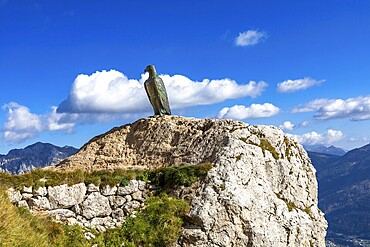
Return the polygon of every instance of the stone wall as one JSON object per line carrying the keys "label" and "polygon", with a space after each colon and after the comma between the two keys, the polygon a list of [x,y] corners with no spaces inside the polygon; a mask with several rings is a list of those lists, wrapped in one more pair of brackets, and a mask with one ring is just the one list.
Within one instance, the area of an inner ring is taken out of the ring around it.
{"label": "stone wall", "polygon": [[94,228],[99,231],[105,231],[106,228],[113,228],[122,225],[125,217],[134,215],[139,208],[143,206],[145,199],[153,192],[153,188],[142,181],[135,180],[131,180],[127,186],[110,186],[108,185],[100,187],[93,184],[89,184],[81,183],[69,186],[65,184],[57,186],[40,187],[36,188],[29,187],[25,187],[21,190],[16,190],[13,188],[8,189],[9,199],[17,206],[24,207],[34,212],[41,212],[52,217],[57,221],[71,225],[79,225]]}

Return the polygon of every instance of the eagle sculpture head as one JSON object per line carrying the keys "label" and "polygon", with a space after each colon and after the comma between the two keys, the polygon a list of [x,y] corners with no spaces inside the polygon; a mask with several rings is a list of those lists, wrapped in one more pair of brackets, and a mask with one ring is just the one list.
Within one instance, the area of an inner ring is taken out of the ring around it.
{"label": "eagle sculpture head", "polygon": [[156,74],[156,70],[154,66],[155,65],[149,65],[145,68],[144,72],[149,72],[150,75],[155,75]]}

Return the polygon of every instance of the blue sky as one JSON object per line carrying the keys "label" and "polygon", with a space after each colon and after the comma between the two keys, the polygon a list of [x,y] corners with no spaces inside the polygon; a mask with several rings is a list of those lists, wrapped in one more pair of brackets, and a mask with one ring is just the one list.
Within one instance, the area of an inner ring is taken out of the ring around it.
{"label": "blue sky", "polygon": [[192,117],[233,118],[252,124],[263,124],[280,126],[289,134],[305,144],[316,144],[333,145],[349,149],[370,143],[370,2],[360,0],[306,1],[112,1],[0,0],[0,79],[1,85],[0,110],[0,153],[4,154],[13,148],[20,148],[37,141],[79,147],[91,138],[112,128],[151,115],[152,110],[141,85],[147,76],[143,71],[148,64],[154,64],[166,83],[173,114]]}

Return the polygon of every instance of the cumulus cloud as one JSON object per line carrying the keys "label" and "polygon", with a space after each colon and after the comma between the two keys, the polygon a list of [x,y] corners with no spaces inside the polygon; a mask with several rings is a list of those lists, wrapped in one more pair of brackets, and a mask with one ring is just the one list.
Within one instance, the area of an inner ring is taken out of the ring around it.
{"label": "cumulus cloud", "polygon": [[266,33],[257,31],[255,30],[250,30],[240,33],[239,34],[237,38],[235,40],[235,44],[238,46],[252,46],[257,44],[266,38]]}
{"label": "cumulus cloud", "polygon": [[310,123],[309,121],[303,121],[302,124],[301,122],[299,126],[306,128],[307,127],[311,124]]}
{"label": "cumulus cloud", "polygon": [[281,125],[279,126],[281,129],[290,131],[294,129],[295,125],[291,122],[290,121],[286,121]]}
{"label": "cumulus cloud", "polygon": [[288,136],[293,138],[302,144],[307,145],[314,145],[318,144],[325,145],[330,145],[343,139],[344,135],[341,131],[337,130],[329,129],[323,133],[318,133],[314,131],[300,135],[287,134]]}
{"label": "cumulus cloud", "polygon": [[68,114],[68,118],[65,114],[56,113],[56,107],[53,107],[51,112],[47,114],[43,115],[38,115],[31,112],[30,109],[15,102],[10,102],[2,107],[4,111],[7,111],[7,118],[5,123],[2,129],[3,133],[3,138],[8,141],[16,142],[20,142],[27,139],[37,136],[38,133],[45,130],[55,131],[56,130],[71,130],[75,124],[74,120],[75,116]]}
{"label": "cumulus cloud", "polygon": [[[115,70],[104,71],[98,71],[90,75],[81,74],[74,80],[68,99],[61,103],[56,112],[63,113],[134,113],[151,111],[151,107],[146,95],[144,88],[144,82],[148,78],[148,74],[143,74],[140,80],[133,79],[129,79],[123,74]],[[173,109],[199,105],[207,105],[221,102],[227,99],[231,99],[243,97],[255,97],[261,94],[264,89],[268,84],[264,82],[258,82],[251,81],[247,84],[241,85],[235,81],[230,79],[213,80],[205,79],[200,82],[194,81],[182,75],[160,75],[164,82],[169,96],[170,105]]]}
{"label": "cumulus cloud", "polygon": [[7,110],[7,120],[3,127],[4,137],[6,140],[21,141],[21,140],[33,137],[35,133],[41,130],[41,122],[39,118],[36,114],[31,113],[29,109],[14,102],[9,103],[4,105],[2,110]]}
{"label": "cumulus cloud", "polygon": [[224,108],[218,113],[217,118],[230,119],[240,120],[245,119],[264,118],[273,116],[279,113],[280,109],[272,104],[268,103],[263,103],[265,104],[252,104],[252,105],[248,107],[241,105],[236,105],[230,108],[226,107]]}
{"label": "cumulus cloud", "polygon": [[297,107],[293,109],[293,113],[308,112],[316,111],[315,115],[314,115],[316,119],[324,120],[338,118],[347,118],[354,121],[366,120],[370,119],[370,96],[366,97],[360,97],[344,99],[316,99],[302,106]]}
{"label": "cumulus cloud", "polygon": [[306,89],[313,86],[322,84],[326,80],[316,80],[309,77],[306,77],[302,79],[291,80],[287,80],[277,84],[277,91],[281,93],[290,93]]}

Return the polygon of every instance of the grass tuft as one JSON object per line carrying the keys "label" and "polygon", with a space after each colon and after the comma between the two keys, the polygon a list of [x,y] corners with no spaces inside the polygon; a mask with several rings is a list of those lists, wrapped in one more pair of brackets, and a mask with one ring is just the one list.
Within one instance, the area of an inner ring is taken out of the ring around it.
{"label": "grass tuft", "polygon": [[267,150],[272,154],[275,159],[278,159],[279,157],[279,155],[276,150],[271,144],[268,140],[264,139],[260,139],[260,148],[261,148],[263,153],[264,153],[266,149]]}
{"label": "grass tuft", "polygon": [[109,230],[105,233],[104,240],[105,246],[166,246],[170,246],[175,243],[179,236],[183,222],[182,217],[184,215],[189,211],[189,205],[186,201],[167,196],[166,194],[162,194],[159,196],[154,196],[147,199],[146,203],[146,207],[133,218],[128,218],[124,225],[119,229],[113,229]]}
{"label": "grass tuft", "polygon": [[203,164],[193,165],[174,167],[169,167],[157,170],[149,174],[148,175],[149,180],[158,187],[162,189],[162,191],[166,191],[168,189],[176,189],[182,186],[190,186],[194,183],[200,178],[205,177],[208,171],[212,168],[212,164],[208,163]]}

